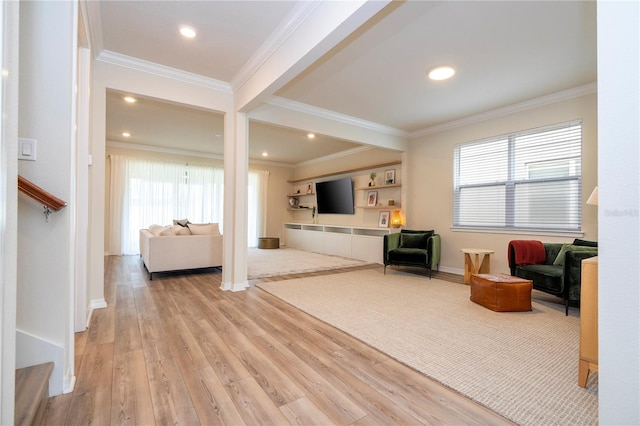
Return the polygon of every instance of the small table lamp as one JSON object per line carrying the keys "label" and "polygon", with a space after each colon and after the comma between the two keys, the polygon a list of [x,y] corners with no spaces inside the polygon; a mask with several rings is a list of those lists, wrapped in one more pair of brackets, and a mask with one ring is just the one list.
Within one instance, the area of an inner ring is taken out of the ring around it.
{"label": "small table lamp", "polygon": [[402,226],[402,218],[399,210],[395,210],[391,218],[391,226],[394,228],[398,228]]}

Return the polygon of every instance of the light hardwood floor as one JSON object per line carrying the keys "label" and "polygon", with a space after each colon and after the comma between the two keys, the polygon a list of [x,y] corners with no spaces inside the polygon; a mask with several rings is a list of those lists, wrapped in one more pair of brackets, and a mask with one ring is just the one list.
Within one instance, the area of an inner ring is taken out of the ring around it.
{"label": "light hardwood floor", "polygon": [[[109,307],[94,311],[90,329],[76,335],[76,385],[73,393],[50,398],[45,417],[46,425],[80,424],[187,425],[376,424],[484,424],[510,424],[507,420],[342,332],[310,316],[255,287],[243,292],[224,292],[219,290],[221,275],[219,270],[194,273],[155,274],[151,282],[138,256],[110,257],[105,259],[105,297]],[[264,279],[269,281],[302,277],[297,275]],[[329,280],[333,271],[307,275],[326,275]]]}

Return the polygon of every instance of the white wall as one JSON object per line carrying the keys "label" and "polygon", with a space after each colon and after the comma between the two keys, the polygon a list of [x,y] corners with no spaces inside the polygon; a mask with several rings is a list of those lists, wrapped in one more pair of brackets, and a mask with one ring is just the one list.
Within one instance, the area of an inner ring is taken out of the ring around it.
{"label": "white wall", "polygon": [[[456,144],[577,119],[583,119],[583,194],[583,200],[587,200],[597,181],[597,94],[590,94],[516,113],[432,134],[413,140],[408,151],[407,192],[407,227],[417,229],[434,229],[442,238],[441,270],[463,274],[463,256],[459,248],[474,247],[491,249],[496,252],[491,258],[491,271],[508,273],[507,250],[508,241],[515,239],[536,239],[547,242],[565,242],[574,240],[572,235],[559,237],[539,235],[457,232],[451,230],[453,214],[453,149]],[[585,239],[598,240],[597,211],[593,206],[583,205],[583,230]]]}
{"label": "white wall", "polygon": [[[20,161],[19,173],[36,184],[69,203],[68,207],[52,214],[46,223],[41,204],[21,195],[18,204],[18,256],[17,329],[62,348],[65,352],[65,365],[56,364],[53,374],[59,384],[64,374],[69,381],[69,375],[73,376],[73,345],[69,346],[69,337],[72,333],[71,317],[74,285],[73,279],[72,258],[74,235],[72,189],[75,185],[72,172],[75,168],[74,148],[76,47],[77,43],[77,4],[72,2],[20,2],[20,63],[18,136],[37,140],[37,162]],[[18,366],[25,357],[18,346],[16,358]],[[58,388],[53,393],[61,393],[64,389]]]}
{"label": "white wall", "polygon": [[640,425],[640,181],[640,25],[640,4],[636,2],[598,2],[598,61],[599,95],[598,105],[599,121],[599,228],[600,233],[599,270],[599,420],[602,425]]}

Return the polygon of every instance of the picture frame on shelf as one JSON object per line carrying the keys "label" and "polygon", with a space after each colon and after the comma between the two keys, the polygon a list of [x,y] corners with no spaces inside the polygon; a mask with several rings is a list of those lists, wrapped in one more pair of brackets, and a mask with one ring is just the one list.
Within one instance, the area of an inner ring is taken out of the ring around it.
{"label": "picture frame on shelf", "polygon": [[378,192],[376,191],[369,191],[367,197],[367,206],[370,207],[375,207],[377,203],[377,198]]}
{"label": "picture frame on shelf", "polygon": [[384,181],[385,185],[390,185],[395,184],[395,169],[390,169],[385,171],[385,179]]}
{"label": "picture frame on shelf", "polygon": [[389,227],[390,217],[390,211],[381,211],[379,215],[379,222],[378,226],[382,228],[387,228]]}

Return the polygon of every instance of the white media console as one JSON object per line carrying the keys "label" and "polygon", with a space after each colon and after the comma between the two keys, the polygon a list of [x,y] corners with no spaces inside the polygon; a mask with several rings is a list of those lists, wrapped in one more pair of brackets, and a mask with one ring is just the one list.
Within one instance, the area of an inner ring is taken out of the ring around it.
{"label": "white media console", "polygon": [[284,228],[287,247],[362,260],[368,262],[383,263],[383,235],[400,232],[400,229],[390,228],[372,228],[298,223],[285,223]]}

